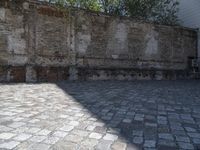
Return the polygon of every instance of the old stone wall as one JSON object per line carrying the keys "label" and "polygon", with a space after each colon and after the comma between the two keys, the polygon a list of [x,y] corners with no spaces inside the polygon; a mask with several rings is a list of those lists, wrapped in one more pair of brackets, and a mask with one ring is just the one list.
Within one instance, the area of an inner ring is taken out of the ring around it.
{"label": "old stone wall", "polygon": [[122,80],[145,79],[169,79],[188,78],[188,57],[195,57],[197,54],[197,33],[195,31],[180,27],[175,27],[159,25],[137,21],[126,18],[115,17],[81,10],[66,10],[64,13],[53,6],[49,6],[45,4],[22,0],[17,3],[4,0],[0,2],[0,81],[18,81],[22,82],[70,80],[102,80],[113,79]]}

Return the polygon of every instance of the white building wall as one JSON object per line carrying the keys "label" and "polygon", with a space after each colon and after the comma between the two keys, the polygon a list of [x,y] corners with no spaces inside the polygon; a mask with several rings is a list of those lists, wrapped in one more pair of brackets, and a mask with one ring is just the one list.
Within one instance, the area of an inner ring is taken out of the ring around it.
{"label": "white building wall", "polygon": [[200,0],[178,0],[180,1],[179,14],[178,14],[181,25],[186,27],[199,29],[198,48],[198,57],[200,57]]}
{"label": "white building wall", "polygon": [[182,25],[186,27],[195,28],[199,28],[200,26],[200,0],[179,0],[180,2],[180,8],[179,13],[178,15]]}

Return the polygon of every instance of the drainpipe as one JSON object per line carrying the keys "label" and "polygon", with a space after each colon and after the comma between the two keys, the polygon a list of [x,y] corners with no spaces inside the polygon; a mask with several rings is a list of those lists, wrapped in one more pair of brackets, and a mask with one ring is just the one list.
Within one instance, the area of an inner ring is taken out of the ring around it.
{"label": "drainpipe", "polygon": [[198,28],[198,32],[197,43],[197,52],[198,62],[198,67],[200,72],[200,28]]}

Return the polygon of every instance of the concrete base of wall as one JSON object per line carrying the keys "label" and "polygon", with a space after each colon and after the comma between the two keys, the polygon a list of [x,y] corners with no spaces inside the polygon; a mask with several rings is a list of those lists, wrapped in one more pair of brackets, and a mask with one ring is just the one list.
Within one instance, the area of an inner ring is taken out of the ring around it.
{"label": "concrete base of wall", "polygon": [[143,70],[135,69],[95,69],[79,68],[78,71],[78,78],[81,80],[170,80],[185,79],[189,79],[194,78],[187,73],[189,71],[183,70],[157,70],[153,69],[151,70],[147,70],[141,69]]}
{"label": "concrete base of wall", "polygon": [[67,67],[47,67],[33,66],[35,67],[27,66],[0,66],[0,82],[53,82],[67,80],[69,79],[69,68]]}
{"label": "concrete base of wall", "polygon": [[195,75],[189,74],[187,70],[153,70],[126,69],[100,68],[98,69],[94,68],[74,68],[72,69],[76,71],[73,71],[71,75],[70,67],[56,67],[26,66],[0,66],[0,82],[52,82],[68,80],[123,80],[167,80],[188,79],[193,79],[197,77],[193,76]]}

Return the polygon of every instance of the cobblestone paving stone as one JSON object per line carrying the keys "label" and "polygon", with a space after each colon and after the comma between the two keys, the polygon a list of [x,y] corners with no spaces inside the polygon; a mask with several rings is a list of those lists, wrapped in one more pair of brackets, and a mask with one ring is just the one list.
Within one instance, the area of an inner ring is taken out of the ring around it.
{"label": "cobblestone paving stone", "polygon": [[149,150],[158,149],[162,150],[193,149],[200,149],[200,81],[136,81],[132,82],[108,81],[96,81],[94,82],[68,82],[54,83],[22,84],[0,84],[0,149],[29,150],[141,150]]}

